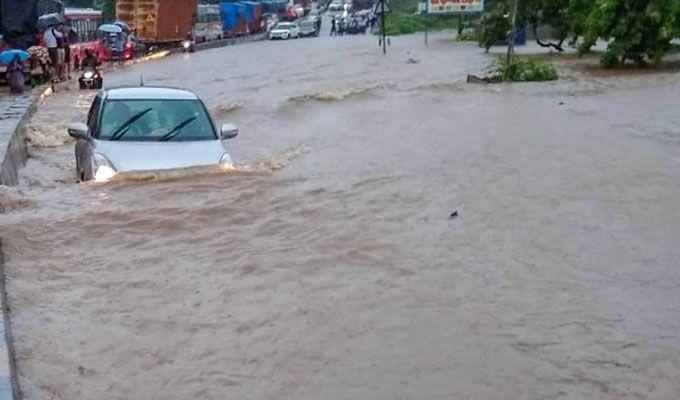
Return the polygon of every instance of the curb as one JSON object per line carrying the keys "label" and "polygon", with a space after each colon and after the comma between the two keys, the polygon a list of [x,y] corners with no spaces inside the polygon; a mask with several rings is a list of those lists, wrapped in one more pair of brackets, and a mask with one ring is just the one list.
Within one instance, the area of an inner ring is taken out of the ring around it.
{"label": "curb", "polygon": [[11,186],[18,184],[18,169],[24,165],[28,157],[28,147],[25,138],[24,128],[27,123],[36,110],[39,102],[52,92],[50,86],[40,94],[32,93],[33,98],[23,111],[21,117],[13,124],[9,122],[6,133],[0,132],[0,184]]}
{"label": "curb", "polygon": [[11,311],[8,305],[7,299],[4,254],[2,246],[2,242],[0,239],[0,297],[2,308],[2,313],[0,317],[2,324],[0,324],[0,334],[5,339],[0,342],[0,400],[18,400],[22,399],[22,394],[20,389],[17,371],[16,356],[11,327]]}

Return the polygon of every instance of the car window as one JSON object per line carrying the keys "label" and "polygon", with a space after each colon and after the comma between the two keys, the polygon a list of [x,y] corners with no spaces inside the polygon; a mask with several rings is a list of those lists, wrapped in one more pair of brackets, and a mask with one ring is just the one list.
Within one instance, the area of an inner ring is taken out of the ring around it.
{"label": "car window", "polygon": [[99,138],[104,140],[137,141],[176,141],[199,140],[213,140],[217,138],[213,125],[203,104],[200,100],[183,100],[146,99],[142,100],[109,100],[105,102],[102,111],[101,124]]}
{"label": "car window", "polygon": [[96,96],[88,113],[87,122],[88,128],[91,135],[95,136],[96,134],[97,123],[99,114],[99,110],[101,105],[101,96]]}

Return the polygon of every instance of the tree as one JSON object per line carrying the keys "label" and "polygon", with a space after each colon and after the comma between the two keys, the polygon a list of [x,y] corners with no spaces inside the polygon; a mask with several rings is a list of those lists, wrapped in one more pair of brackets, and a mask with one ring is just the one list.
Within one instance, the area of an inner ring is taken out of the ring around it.
{"label": "tree", "polygon": [[[563,52],[563,43],[571,33],[571,21],[569,11],[570,0],[521,0],[518,5],[517,16],[518,23],[529,23],[538,44],[544,47],[550,47]],[[489,13],[485,15],[482,24],[482,33],[480,37],[480,45],[488,49],[495,43],[505,40],[511,28],[510,16],[512,15],[513,5],[512,0],[503,0],[492,3]],[[538,27],[544,25],[552,27],[556,42],[541,39],[538,35]]]}
{"label": "tree", "polygon": [[111,22],[115,21],[116,16],[115,15],[115,0],[94,0],[94,8],[102,10],[104,22]]}
{"label": "tree", "polygon": [[[563,46],[564,41],[568,38],[572,31],[572,20],[569,12],[570,0],[524,0],[524,10],[527,22],[531,25],[536,42],[543,47],[552,48],[560,52],[564,51]],[[548,40],[541,39],[538,34],[538,26],[546,25],[552,28],[555,42]]]}
{"label": "tree", "polygon": [[580,1],[573,1],[578,8],[574,11],[579,13],[582,18],[575,27],[578,32],[583,34],[583,40],[579,47],[581,52],[587,51],[600,39],[609,42],[606,53],[602,59],[602,66],[609,68],[632,61],[641,66],[647,62],[658,63],[661,59],[671,48],[671,40],[680,34],[680,0],[591,0],[592,4],[589,8]]}

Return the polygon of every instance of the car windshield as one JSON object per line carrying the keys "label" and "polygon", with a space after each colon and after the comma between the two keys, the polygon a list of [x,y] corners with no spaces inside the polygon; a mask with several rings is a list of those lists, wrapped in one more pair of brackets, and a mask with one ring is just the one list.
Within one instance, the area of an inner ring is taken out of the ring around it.
{"label": "car windshield", "polygon": [[291,26],[291,24],[285,23],[278,23],[276,26],[277,29],[289,29]]}
{"label": "car windshield", "polygon": [[198,100],[107,100],[102,111],[101,126],[98,139],[117,141],[178,141],[201,140],[213,140],[217,138],[207,113],[202,103]]}

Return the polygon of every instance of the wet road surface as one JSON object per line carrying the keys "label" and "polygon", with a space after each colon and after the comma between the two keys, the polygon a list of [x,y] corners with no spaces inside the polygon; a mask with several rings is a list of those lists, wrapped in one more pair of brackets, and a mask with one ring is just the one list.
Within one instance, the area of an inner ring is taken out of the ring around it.
{"label": "wet road surface", "polygon": [[126,399],[240,399],[283,398],[320,399],[675,398],[680,391],[680,248],[680,143],[679,82],[676,74],[597,79],[565,71],[560,82],[472,87],[463,82],[466,72],[476,73],[491,60],[477,48],[434,35],[426,50],[419,35],[394,39],[387,58],[380,54],[375,37],[367,36],[254,43],[168,58],[108,74],[106,85],[136,84],[141,73],[147,84],[182,86],[198,91],[218,119],[237,123],[242,134],[230,143],[236,172],[190,171],[138,176],[106,185],[75,184],[73,147],[65,133],[66,123],[84,116],[92,96],[74,91],[59,93],[48,100],[32,120],[32,156],[18,188],[3,188],[2,236],[21,384],[27,399]]}

